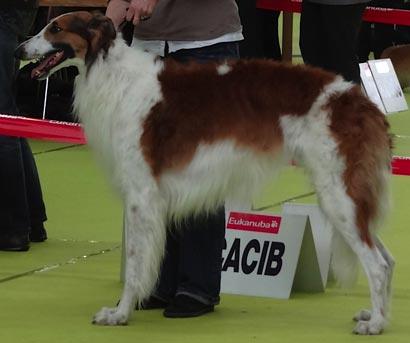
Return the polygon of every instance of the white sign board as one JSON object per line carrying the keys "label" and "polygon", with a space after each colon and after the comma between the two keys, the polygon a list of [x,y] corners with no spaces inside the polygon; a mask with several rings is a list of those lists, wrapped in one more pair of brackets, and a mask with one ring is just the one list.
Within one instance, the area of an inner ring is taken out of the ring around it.
{"label": "white sign board", "polygon": [[[270,297],[288,299],[292,290],[307,291],[323,291],[326,283],[330,259],[327,253],[322,253],[323,262],[319,265],[317,252],[308,214],[291,214],[294,208],[288,207],[282,215],[247,211],[226,211],[226,247],[223,253],[221,292],[226,293]],[[302,212],[304,204],[294,212]],[[316,225],[321,221],[316,218]],[[304,210],[309,213],[310,208]]]}
{"label": "white sign board", "polygon": [[[282,210],[282,215],[291,214],[308,215],[310,224],[312,229],[313,238],[322,280],[323,288],[327,285],[331,257],[332,237],[332,228],[330,223],[325,218],[318,205],[314,204],[306,204],[290,203],[284,203]],[[312,273],[308,274],[312,276]]]}
{"label": "white sign board", "polygon": [[386,114],[386,110],[383,103],[371,71],[368,63],[366,61],[365,63],[361,63],[359,64],[360,68],[360,75],[362,83],[363,88],[366,94],[378,107],[382,112]]}
{"label": "white sign board", "polygon": [[368,63],[370,69],[379,93],[385,109],[387,114],[388,113],[403,111],[407,110],[408,108],[406,100],[404,96],[399,82],[393,66],[390,59],[380,59],[378,60],[369,60]]}

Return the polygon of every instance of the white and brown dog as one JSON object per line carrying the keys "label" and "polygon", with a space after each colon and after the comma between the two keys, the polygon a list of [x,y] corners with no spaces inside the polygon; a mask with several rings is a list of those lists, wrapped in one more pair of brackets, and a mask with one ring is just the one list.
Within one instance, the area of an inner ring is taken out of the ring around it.
{"label": "white and brown dog", "polygon": [[103,309],[95,315],[93,323],[103,325],[126,325],[135,305],[148,297],[156,282],[164,250],[167,221],[184,217],[189,214],[210,211],[224,203],[226,197],[249,200],[279,168],[292,160],[305,167],[315,188],[322,210],[353,256],[358,257],[368,278],[373,309],[360,311],[355,317],[358,322],[353,332],[360,334],[380,334],[385,327],[388,318],[393,260],[376,236],[375,229],[387,210],[391,154],[391,142],[385,117],[357,86],[333,74],[314,68],[287,65],[266,60],[230,61],[220,64],[195,64],[181,65],[129,47],[118,37],[110,20],[103,16],[81,11],[55,18],[38,34],[21,45],[15,54],[22,59],[39,59],[38,65],[33,71],[33,78],[43,78],[66,66],[77,66],[79,71],[75,86],[75,109],[84,126],[89,143],[98,154],[122,196],[126,215],[126,273],[123,294],[117,307]]}

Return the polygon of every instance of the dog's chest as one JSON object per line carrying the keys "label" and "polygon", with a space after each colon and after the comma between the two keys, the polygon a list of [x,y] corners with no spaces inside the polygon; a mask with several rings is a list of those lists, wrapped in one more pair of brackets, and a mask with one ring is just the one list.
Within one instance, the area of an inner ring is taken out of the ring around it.
{"label": "dog's chest", "polygon": [[129,129],[130,124],[126,122],[121,114],[121,110],[120,106],[116,105],[114,100],[106,94],[102,94],[91,87],[84,87],[80,82],[76,88],[75,105],[76,111],[84,128],[88,143],[96,154],[97,153],[99,159],[103,161],[105,166],[111,168],[117,162],[114,160],[120,158],[119,150],[124,141],[123,137]]}

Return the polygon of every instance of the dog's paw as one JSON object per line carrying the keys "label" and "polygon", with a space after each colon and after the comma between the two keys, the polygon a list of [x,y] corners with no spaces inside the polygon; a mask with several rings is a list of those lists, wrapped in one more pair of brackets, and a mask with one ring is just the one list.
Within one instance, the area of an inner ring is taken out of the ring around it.
{"label": "dog's paw", "polygon": [[119,325],[127,325],[128,323],[128,316],[118,311],[117,312],[117,308],[111,308],[103,307],[93,318],[92,323],[96,325],[116,326]]}
{"label": "dog's paw", "polygon": [[357,324],[353,331],[354,334],[363,335],[377,335],[382,333],[384,328],[384,323],[381,321],[376,321],[371,319],[367,321],[365,320],[359,320]]}
{"label": "dog's paw", "polygon": [[366,309],[359,311],[353,318],[353,320],[357,322],[362,321],[369,321],[371,318],[371,311]]}

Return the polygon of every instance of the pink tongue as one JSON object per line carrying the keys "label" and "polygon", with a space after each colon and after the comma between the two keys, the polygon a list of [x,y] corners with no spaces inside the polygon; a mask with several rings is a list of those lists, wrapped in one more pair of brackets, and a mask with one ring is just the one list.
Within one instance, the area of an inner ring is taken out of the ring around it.
{"label": "pink tongue", "polygon": [[43,75],[44,74],[54,66],[57,65],[60,60],[63,56],[63,52],[58,52],[48,57],[43,61],[35,68],[32,70],[31,75],[32,78],[37,78]]}

